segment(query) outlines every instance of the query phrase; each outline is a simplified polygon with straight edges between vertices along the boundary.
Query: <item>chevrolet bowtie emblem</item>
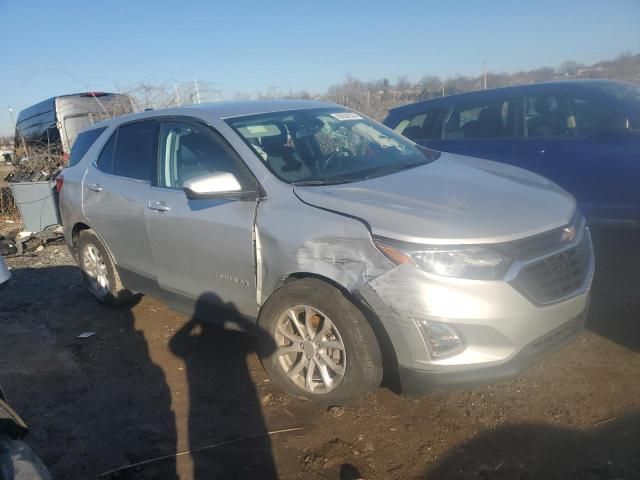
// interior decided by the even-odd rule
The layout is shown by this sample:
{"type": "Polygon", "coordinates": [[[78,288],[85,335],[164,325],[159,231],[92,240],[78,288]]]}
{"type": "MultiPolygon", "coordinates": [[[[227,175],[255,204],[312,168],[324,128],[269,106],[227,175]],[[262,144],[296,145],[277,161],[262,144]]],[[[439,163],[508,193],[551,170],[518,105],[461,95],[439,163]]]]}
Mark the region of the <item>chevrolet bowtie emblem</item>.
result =
{"type": "Polygon", "coordinates": [[[562,230],[561,235],[561,241],[564,242],[570,242],[574,240],[576,236],[576,231],[575,227],[571,226],[570,227],[566,227],[562,230]]]}

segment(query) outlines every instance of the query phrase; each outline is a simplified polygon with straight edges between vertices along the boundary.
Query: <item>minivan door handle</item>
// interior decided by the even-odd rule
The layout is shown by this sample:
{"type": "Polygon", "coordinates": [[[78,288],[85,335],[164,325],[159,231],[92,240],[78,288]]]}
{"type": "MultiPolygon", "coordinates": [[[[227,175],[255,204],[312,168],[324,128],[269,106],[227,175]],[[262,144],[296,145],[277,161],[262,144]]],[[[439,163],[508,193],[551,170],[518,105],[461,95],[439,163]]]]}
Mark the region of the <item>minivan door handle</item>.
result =
{"type": "Polygon", "coordinates": [[[165,212],[170,210],[170,207],[165,204],[164,202],[160,201],[150,201],[152,200],[148,201],[146,206],[150,209],[156,211],[161,212],[165,212]]]}
{"type": "Polygon", "coordinates": [[[98,192],[102,191],[102,186],[101,188],[100,184],[94,183],[92,184],[87,184],[87,189],[94,192],[98,192]]]}

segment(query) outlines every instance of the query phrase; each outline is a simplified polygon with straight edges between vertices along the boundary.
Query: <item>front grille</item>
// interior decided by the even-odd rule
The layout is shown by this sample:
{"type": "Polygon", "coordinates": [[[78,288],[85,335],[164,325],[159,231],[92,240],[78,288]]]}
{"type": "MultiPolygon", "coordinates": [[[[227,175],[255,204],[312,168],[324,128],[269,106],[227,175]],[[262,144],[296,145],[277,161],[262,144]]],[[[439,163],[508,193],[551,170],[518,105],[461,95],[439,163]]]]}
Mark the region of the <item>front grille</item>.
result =
{"type": "Polygon", "coordinates": [[[556,251],[564,245],[563,234],[567,227],[573,227],[576,233],[581,232],[585,227],[585,219],[577,212],[568,225],[547,232],[522,239],[497,245],[499,249],[513,259],[526,260],[541,256],[556,251]]]}
{"type": "Polygon", "coordinates": [[[554,302],[570,296],[583,288],[590,272],[592,255],[591,241],[588,229],[585,229],[580,242],[576,245],[563,251],[547,256],[540,260],[524,265],[512,282],[517,289],[537,303],[546,304],[554,302]]]}

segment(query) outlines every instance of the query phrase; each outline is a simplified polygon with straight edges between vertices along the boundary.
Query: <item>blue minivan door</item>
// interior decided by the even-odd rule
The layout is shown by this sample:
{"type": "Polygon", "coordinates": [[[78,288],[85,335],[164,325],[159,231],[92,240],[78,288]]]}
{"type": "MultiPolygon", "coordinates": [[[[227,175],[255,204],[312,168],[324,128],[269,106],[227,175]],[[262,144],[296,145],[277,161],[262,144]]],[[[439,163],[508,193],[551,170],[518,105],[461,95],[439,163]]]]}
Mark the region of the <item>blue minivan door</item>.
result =
{"type": "Polygon", "coordinates": [[[582,212],[591,223],[614,224],[632,223],[640,220],[638,208],[640,196],[637,184],[640,177],[640,137],[614,128],[619,123],[615,117],[623,114],[615,111],[599,98],[592,98],[585,94],[561,94],[546,93],[527,96],[524,100],[525,110],[525,137],[515,141],[514,164],[543,175],[563,187],[575,196],[582,212]]]}

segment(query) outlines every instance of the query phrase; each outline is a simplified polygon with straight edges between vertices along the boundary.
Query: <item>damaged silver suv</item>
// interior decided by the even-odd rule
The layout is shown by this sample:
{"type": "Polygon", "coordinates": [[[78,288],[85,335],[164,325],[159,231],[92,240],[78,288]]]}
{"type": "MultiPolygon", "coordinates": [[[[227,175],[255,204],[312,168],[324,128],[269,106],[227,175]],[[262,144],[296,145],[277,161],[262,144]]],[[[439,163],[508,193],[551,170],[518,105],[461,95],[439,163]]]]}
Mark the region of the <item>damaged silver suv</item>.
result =
{"type": "Polygon", "coordinates": [[[101,302],[115,304],[138,292],[158,296],[177,309],[230,327],[259,333],[264,367],[281,390],[323,402],[338,403],[364,395],[378,387],[384,373],[407,392],[424,393],[446,387],[494,381],[516,375],[543,355],[573,339],[583,325],[594,267],[590,235],[572,197],[553,183],[533,173],[502,164],[424,149],[360,114],[334,104],[300,101],[218,103],[145,112],[103,122],[81,133],[58,184],[66,240],[77,257],[87,287],[101,302]],[[235,313],[227,316],[204,307],[222,307],[235,313]]]}

